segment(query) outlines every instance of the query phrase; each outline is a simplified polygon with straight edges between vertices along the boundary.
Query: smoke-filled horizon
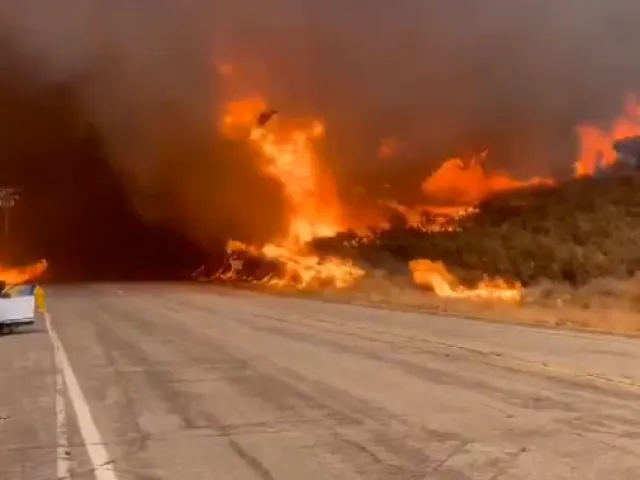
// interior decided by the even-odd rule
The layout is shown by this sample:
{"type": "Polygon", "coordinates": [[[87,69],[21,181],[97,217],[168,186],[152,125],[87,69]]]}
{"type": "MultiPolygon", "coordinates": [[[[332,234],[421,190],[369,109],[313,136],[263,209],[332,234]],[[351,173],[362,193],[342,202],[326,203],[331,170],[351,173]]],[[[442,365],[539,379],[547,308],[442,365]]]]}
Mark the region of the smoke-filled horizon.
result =
{"type": "Polygon", "coordinates": [[[27,162],[30,170],[64,171],[66,151],[89,131],[97,138],[101,153],[125,187],[131,202],[147,222],[179,224],[201,244],[224,235],[264,241],[282,226],[279,185],[259,174],[246,145],[222,138],[213,127],[229,94],[213,66],[224,63],[236,67],[234,94],[261,92],[285,115],[311,115],[323,118],[327,126],[327,160],[339,183],[357,182],[361,175],[412,166],[421,161],[429,168],[449,154],[490,149],[494,164],[522,176],[566,173],[574,157],[574,129],[579,123],[606,121],[620,111],[625,95],[640,89],[640,64],[635,61],[640,49],[640,3],[630,0],[567,0],[561,3],[550,0],[435,1],[371,2],[295,2],[291,0],[212,0],[172,1],[76,0],[63,3],[52,0],[1,0],[0,5],[0,41],[2,96],[25,100],[0,108],[1,140],[10,147],[14,163],[27,162]],[[393,161],[371,161],[383,138],[399,138],[408,149],[393,161]]]}

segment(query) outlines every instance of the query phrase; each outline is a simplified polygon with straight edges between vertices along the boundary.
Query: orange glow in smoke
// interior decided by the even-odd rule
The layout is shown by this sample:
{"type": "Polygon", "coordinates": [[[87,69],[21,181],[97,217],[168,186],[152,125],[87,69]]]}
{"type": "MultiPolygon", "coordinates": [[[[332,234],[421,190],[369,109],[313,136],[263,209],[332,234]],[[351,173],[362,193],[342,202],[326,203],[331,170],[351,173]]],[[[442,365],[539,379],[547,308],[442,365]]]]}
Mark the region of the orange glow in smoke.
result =
{"type": "Polygon", "coordinates": [[[27,283],[36,279],[42,275],[46,271],[48,264],[46,260],[40,260],[39,262],[23,267],[14,268],[8,267],[0,267],[0,281],[2,281],[9,285],[17,285],[27,283]]]}

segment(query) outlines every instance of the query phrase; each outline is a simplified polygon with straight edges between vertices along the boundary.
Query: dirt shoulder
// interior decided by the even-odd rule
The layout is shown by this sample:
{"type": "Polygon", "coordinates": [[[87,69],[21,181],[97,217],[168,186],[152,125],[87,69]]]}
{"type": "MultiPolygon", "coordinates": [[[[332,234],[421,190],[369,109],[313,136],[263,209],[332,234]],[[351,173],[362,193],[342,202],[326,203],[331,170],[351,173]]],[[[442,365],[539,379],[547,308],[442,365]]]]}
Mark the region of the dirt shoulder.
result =
{"type": "MultiPolygon", "coordinates": [[[[624,297],[620,298],[611,295],[595,294],[588,288],[577,289],[572,293],[573,297],[564,289],[561,295],[545,298],[546,292],[539,289],[526,292],[522,302],[514,303],[492,300],[451,299],[439,297],[433,293],[413,286],[406,279],[373,277],[355,288],[342,290],[301,291],[294,289],[272,288],[262,285],[248,284],[241,287],[271,294],[323,300],[329,302],[352,304],[393,310],[418,312],[485,321],[608,334],[631,336],[640,336],[640,310],[634,310],[633,306],[624,302],[624,297]]],[[[631,288],[628,282],[624,282],[624,287],[631,288]]],[[[634,284],[640,284],[634,280],[634,284]]]]}
{"type": "Polygon", "coordinates": [[[444,299],[427,292],[390,294],[371,292],[345,292],[333,291],[306,295],[322,298],[327,301],[353,304],[405,311],[414,311],[449,316],[463,317],[477,320],[594,332],[624,335],[640,336],[640,312],[629,311],[619,307],[603,308],[581,308],[571,305],[540,305],[533,303],[512,304],[493,301],[480,301],[457,299],[444,299]]]}

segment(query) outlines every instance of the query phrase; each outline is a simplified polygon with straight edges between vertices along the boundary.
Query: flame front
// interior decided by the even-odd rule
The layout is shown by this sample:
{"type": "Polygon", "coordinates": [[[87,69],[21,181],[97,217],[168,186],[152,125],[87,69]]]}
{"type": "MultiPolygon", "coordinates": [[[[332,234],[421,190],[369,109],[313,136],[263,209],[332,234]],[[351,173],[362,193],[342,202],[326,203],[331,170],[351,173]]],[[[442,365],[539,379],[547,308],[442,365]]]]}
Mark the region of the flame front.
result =
{"type": "Polygon", "coordinates": [[[48,264],[46,260],[40,260],[39,262],[23,267],[16,268],[0,267],[0,280],[10,285],[17,285],[29,282],[39,277],[46,271],[48,264]]]}
{"type": "MultiPolygon", "coordinates": [[[[282,186],[288,209],[288,230],[279,240],[261,247],[249,246],[233,240],[226,245],[229,255],[227,263],[216,276],[222,279],[245,279],[278,286],[292,285],[301,288],[309,288],[329,285],[340,288],[350,286],[365,275],[364,271],[348,260],[333,257],[321,258],[308,248],[308,242],[314,238],[331,236],[344,229],[342,210],[332,177],[324,171],[314,148],[314,141],[324,136],[324,126],[316,120],[297,125],[287,124],[279,118],[265,126],[257,123],[256,119],[267,110],[267,102],[259,95],[228,103],[221,130],[229,136],[250,139],[258,154],[260,169],[267,175],[279,181],[282,186]],[[275,261],[280,268],[259,280],[242,277],[247,255],[275,261]]],[[[409,208],[394,201],[383,202],[386,206],[402,214],[409,224],[427,231],[455,230],[457,221],[476,212],[478,203],[496,191],[523,188],[552,181],[536,178],[522,182],[502,173],[488,174],[483,166],[486,152],[466,164],[460,159],[449,159],[422,183],[422,191],[428,199],[439,204],[409,208]]],[[[483,298],[519,299],[520,288],[513,288],[500,280],[486,280],[473,289],[460,287],[443,265],[421,259],[411,262],[410,266],[416,284],[430,287],[438,296],[476,299],[483,298]]]]}
{"type": "Polygon", "coordinates": [[[488,152],[486,151],[465,163],[461,158],[450,158],[443,162],[439,168],[422,182],[421,188],[424,195],[430,200],[453,205],[463,205],[467,207],[475,206],[491,195],[497,192],[518,189],[547,184],[554,184],[553,180],[537,177],[526,180],[515,179],[504,172],[489,172],[485,169],[484,162],[488,152]]]}
{"type": "Polygon", "coordinates": [[[322,170],[322,166],[316,157],[311,141],[324,135],[324,126],[320,123],[314,120],[309,127],[289,130],[284,127],[276,127],[272,130],[256,127],[251,132],[251,139],[257,145],[263,160],[262,170],[268,175],[280,182],[283,187],[289,212],[289,229],[283,244],[289,248],[298,248],[313,238],[331,236],[341,230],[340,218],[342,213],[337,194],[332,178],[322,170]]]}
{"type": "MultiPolygon", "coordinates": [[[[258,153],[261,170],[267,175],[279,181],[282,186],[288,212],[288,229],[281,239],[258,248],[244,245],[236,241],[231,241],[228,246],[228,252],[246,252],[259,255],[274,260],[281,266],[280,274],[266,277],[262,282],[280,286],[292,285],[301,288],[307,288],[330,285],[339,288],[349,287],[366,273],[350,261],[333,257],[322,258],[309,250],[307,243],[315,238],[332,236],[342,229],[341,220],[342,212],[337,193],[332,177],[323,170],[313,147],[313,141],[323,136],[325,127],[315,119],[302,126],[287,125],[278,121],[266,126],[255,124],[259,115],[266,110],[266,103],[261,97],[254,97],[230,103],[223,121],[223,131],[230,135],[241,132],[248,136],[258,153]]],[[[228,278],[236,275],[242,270],[243,262],[237,261],[225,274],[228,278]]]]}
{"type": "MultiPolygon", "coordinates": [[[[325,135],[325,126],[317,120],[295,121],[278,118],[277,113],[268,111],[268,103],[259,95],[228,103],[220,129],[227,135],[251,142],[257,154],[257,165],[263,173],[281,183],[288,216],[287,229],[274,241],[261,246],[250,246],[234,241],[228,242],[229,261],[218,274],[218,278],[251,280],[278,286],[292,285],[301,288],[332,286],[341,288],[352,285],[366,274],[349,260],[332,257],[324,258],[309,248],[309,242],[315,238],[332,236],[346,229],[361,230],[345,219],[352,219],[342,211],[334,180],[318,157],[315,143],[325,135]],[[246,273],[246,259],[257,257],[272,262],[278,266],[259,280],[246,273]],[[258,120],[266,113],[267,121],[258,120]]],[[[554,184],[554,179],[536,177],[525,180],[516,179],[502,171],[491,171],[485,168],[486,151],[468,161],[458,158],[451,158],[444,161],[437,170],[423,180],[420,186],[425,199],[425,205],[405,206],[392,199],[379,202],[400,214],[410,226],[431,232],[452,231],[460,228],[462,218],[475,214],[483,201],[497,192],[554,184]]],[[[518,302],[523,297],[521,284],[511,284],[499,278],[493,279],[486,278],[472,288],[463,286],[444,264],[426,259],[415,259],[408,264],[415,284],[430,289],[439,297],[474,299],[495,299],[518,302]]],[[[579,156],[574,166],[575,176],[581,177],[593,174],[598,168],[611,166],[617,160],[613,145],[615,140],[640,134],[640,103],[634,97],[627,101],[625,113],[607,130],[585,124],[577,129],[580,145],[579,156]]],[[[407,146],[396,138],[390,137],[381,142],[377,158],[390,161],[402,154],[407,146]]],[[[388,218],[377,218],[373,231],[389,228],[388,218]]],[[[233,67],[219,67],[222,75],[233,76],[233,67]]],[[[369,238],[365,232],[356,243],[365,243],[369,238]]]]}
{"type": "Polygon", "coordinates": [[[440,297],[474,299],[493,299],[518,302],[522,299],[522,287],[518,284],[510,285],[501,278],[492,279],[486,278],[473,288],[467,288],[460,285],[458,279],[452,274],[448,270],[442,262],[436,262],[426,259],[419,259],[410,261],[409,266],[414,283],[430,289],[440,297]]]}

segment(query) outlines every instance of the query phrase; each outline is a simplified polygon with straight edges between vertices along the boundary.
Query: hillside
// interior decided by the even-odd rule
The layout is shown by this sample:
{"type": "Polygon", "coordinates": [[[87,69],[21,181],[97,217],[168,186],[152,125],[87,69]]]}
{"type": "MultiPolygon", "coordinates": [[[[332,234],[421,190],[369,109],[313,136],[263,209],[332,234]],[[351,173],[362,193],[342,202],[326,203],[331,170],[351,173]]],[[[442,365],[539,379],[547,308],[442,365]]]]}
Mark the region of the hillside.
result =
{"type": "Polygon", "coordinates": [[[474,282],[484,274],[518,280],[526,287],[546,279],[578,286],[600,277],[628,278],[640,269],[640,175],[625,175],[574,180],[552,187],[514,191],[494,196],[480,205],[478,213],[462,220],[458,231],[434,233],[399,227],[379,233],[371,242],[354,245],[344,240],[350,235],[345,233],[330,239],[318,240],[315,245],[322,252],[354,257],[379,268],[399,268],[413,258],[426,258],[442,261],[464,281],[474,282]]]}

